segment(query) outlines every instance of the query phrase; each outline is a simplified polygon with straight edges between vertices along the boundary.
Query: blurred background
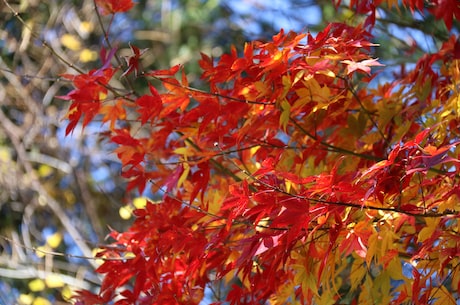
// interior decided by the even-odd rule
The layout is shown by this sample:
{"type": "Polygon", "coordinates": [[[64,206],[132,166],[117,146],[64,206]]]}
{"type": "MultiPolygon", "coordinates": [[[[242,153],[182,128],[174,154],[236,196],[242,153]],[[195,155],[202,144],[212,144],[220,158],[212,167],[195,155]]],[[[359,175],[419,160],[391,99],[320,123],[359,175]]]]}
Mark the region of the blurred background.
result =
{"type": "MultiPolygon", "coordinates": [[[[103,243],[110,227],[121,231],[132,221],[130,212],[141,194],[124,194],[125,183],[120,176],[120,167],[110,148],[98,134],[104,130],[102,124],[93,123],[83,131],[78,129],[70,136],[64,137],[66,125],[65,115],[70,102],[54,98],[71,90],[70,83],[60,78],[62,73],[76,73],[72,65],[86,71],[100,66],[99,55],[102,46],[108,48],[104,35],[109,30],[108,39],[121,58],[131,55],[129,44],[146,49],[141,62],[143,70],[163,69],[179,63],[184,65],[192,85],[199,88],[206,88],[201,82],[198,62],[200,51],[218,58],[234,44],[240,52],[245,40],[268,40],[282,28],[286,30],[318,32],[330,21],[355,24],[365,18],[348,9],[346,1],[342,1],[342,7],[336,9],[330,0],[233,0],[229,1],[175,0],[139,0],[131,11],[125,14],[101,17],[96,13],[93,0],[76,1],[0,0],[0,304],[40,305],[66,304],[74,290],[97,287],[99,280],[94,271],[99,263],[92,258],[99,244],[103,243]]],[[[414,20],[406,9],[394,7],[393,9],[380,8],[375,29],[375,42],[381,45],[373,51],[389,68],[379,77],[389,79],[403,67],[410,68],[420,55],[433,50],[449,36],[443,23],[421,14],[414,20]]],[[[141,79],[131,79],[137,91],[143,91],[146,83],[141,79]]],[[[458,33],[459,25],[455,22],[453,31],[458,33]]]]}

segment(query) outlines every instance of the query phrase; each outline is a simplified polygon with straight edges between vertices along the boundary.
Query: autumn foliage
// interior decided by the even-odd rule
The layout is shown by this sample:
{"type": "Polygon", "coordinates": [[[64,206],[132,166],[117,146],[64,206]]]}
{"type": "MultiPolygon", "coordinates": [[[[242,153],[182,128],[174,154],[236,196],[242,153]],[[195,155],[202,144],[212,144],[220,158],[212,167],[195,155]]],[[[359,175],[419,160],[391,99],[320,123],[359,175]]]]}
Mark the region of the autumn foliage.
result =
{"type": "MultiPolygon", "coordinates": [[[[457,304],[460,287],[460,198],[459,121],[460,43],[454,34],[436,52],[422,56],[414,69],[394,70],[394,79],[385,83],[375,79],[385,68],[373,55],[372,29],[378,5],[394,6],[396,1],[355,0],[349,5],[359,13],[368,14],[364,24],[353,27],[339,23],[329,24],[320,34],[280,32],[270,41],[254,41],[236,47],[217,60],[203,53],[200,64],[207,91],[190,87],[183,67],[175,66],[168,70],[142,71],[139,65],[142,52],[134,46],[125,66],[111,64],[115,52],[103,51],[102,67],[84,74],[63,76],[73,82],[75,89],[62,98],[70,102],[68,134],[81,122],[83,128],[98,116],[108,129],[102,135],[111,142],[123,168],[121,175],[128,180],[127,191],[150,192],[162,200],[148,200],[145,207],[134,210],[136,219],[127,232],[109,232],[114,241],[97,254],[104,261],[97,271],[104,279],[98,292],[80,291],[76,297],[79,304],[197,304],[220,282],[226,292],[215,304],[457,304]],[[126,92],[110,85],[114,77],[144,78],[148,83],[146,92],[126,92]]],[[[460,9],[456,0],[438,0],[426,10],[451,28],[453,19],[459,18],[460,9]],[[440,11],[441,4],[453,8],[440,11]]],[[[123,12],[132,6],[131,1],[96,1],[104,13],[123,12]]],[[[424,1],[406,0],[404,4],[412,11],[423,10],[424,1]]]]}

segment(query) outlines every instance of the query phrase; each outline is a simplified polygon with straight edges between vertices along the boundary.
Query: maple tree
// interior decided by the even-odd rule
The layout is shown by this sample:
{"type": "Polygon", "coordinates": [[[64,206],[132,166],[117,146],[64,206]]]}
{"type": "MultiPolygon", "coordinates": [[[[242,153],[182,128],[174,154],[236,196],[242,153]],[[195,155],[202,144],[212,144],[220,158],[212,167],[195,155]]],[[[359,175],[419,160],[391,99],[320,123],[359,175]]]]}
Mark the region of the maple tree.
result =
{"type": "MultiPolygon", "coordinates": [[[[126,66],[114,64],[117,50],[101,50],[102,66],[89,72],[62,76],[74,83],[74,89],[60,98],[70,101],[66,134],[71,134],[80,122],[83,128],[99,115],[108,129],[101,134],[115,146],[114,151],[122,165],[122,176],[128,180],[127,191],[142,194],[147,190],[161,199],[146,199],[145,206],[134,209],[135,221],[126,232],[111,231],[109,235],[114,241],[101,249],[97,256],[104,261],[96,271],[104,276],[99,292],[79,291],[76,296],[77,304],[199,304],[207,293],[215,292],[215,304],[331,304],[343,302],[354,304],[456,304],[460,288],[459,191],[459,119],[460,43],[455,32],[435,52],[422,56],[412,70],[402,66],[391,81],[383,83],[378,80],[379,72],[386,68],[372,54],[374,47],[372,32],[379,5],[394,6],[395,1],[350,1],[350,7],[360,14],[367,14],[362,24],[331,23],[317,34],[279,31],[272,40],[247,42],[240,51],[236,46],[217,60],[203,53],[199,63],[207,90],[199,90],[190,85],[183,67],[179,65],[163,70],[143,71],[139,62],[144,52],[133,45],[126,66]],[[147,92],[126,91],[110,84],[118,76],[121,80],[140,78],[147,82],[147,92]],[[223,284],[228,292],[220,297],[216,291],[223,284]]],[[[424,1],[401,1],[413,12],[418,10],[442,20],[450,30],[460,10],[456,0],[433,1],[425,10],[424,1]],[[452,10],[439,10],[445,5],[452,10]]],[[[103,14],[122,12],[132,7],[132,0],[97,2],[103,14]]]]}

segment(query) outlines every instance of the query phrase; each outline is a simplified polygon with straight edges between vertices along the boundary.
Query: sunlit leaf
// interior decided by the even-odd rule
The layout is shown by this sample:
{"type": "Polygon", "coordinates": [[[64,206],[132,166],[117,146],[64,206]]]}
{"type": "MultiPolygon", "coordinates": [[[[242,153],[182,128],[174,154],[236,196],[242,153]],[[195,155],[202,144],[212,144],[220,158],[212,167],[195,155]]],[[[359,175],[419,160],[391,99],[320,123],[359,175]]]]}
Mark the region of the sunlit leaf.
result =
{"type": "Polygon", "coordinates": [[[20,304],[27,305],[31,305],[33,301],[34,298],[33,295],[29,294],[20,294],[18,298],[18,303],[20,304]]]}
{"type": "Polygon", "coordinates": [[[129,10],[133,7],[134,3],[130,0],[96,0],[95,3],[102,15],[106,15],[118,13],[125,12],[129,10]]]}
{"type": "Polygon", "coordinates": [[[119,208],[119,214],[121,218],[126,220],[131,218],[132,216],[132,211],[130,207],[128,206],[123,206],[119,208]]]}
{"type": "Polygon", "coordinates": [[[39,296],[40,297],[36,297],[32,303],[32,305],[52,305],[52,303],[48,300],[44,298],[39,296]]]}
{"type": "Polygon", "coordinates": [[[133,204],[135,208],[140,209],[145,207],[147,203],[147,198],[143,197],[137,197],[133,199],[133,204]]]}
{"type": "Polygon", "coordinates": [[[82,50],[79,55],[79,60],[84,63],[91,62],[97,60],[97,56],[98,56],[97,52],[96,52],[86,48],[82,50]]]}
{"type": "Polygon", "coordinates": [[[62,44],[62,45],[71,50],[76,51],[77,51],[81,49],[81,44],[79,40],[73,35],[69,34],[65,34],[61,36],[60,40],[62,44]]]}
{"type": "Polygon", "coordinates": [[[376,61],[379,59],[368,59],[359,62],[355,62],[350,60],[343,60],[342,62],[346,64],[347,66],[347,74],[350,74],[356,71],[361,71],[366,73],[369,74],[371,73],[371,66],[384,66],[384,65],[376,61]]]}
{"type": "Polygon", "coordinates": [[[48,288],[59,288],[64,286],[64,283],[60,275],[56,274],[50,274],[45,277],[45,283],[48,288]]]}
{"type": "Polygon", "coordinates": [[[62,241],[62,235],[60,232],[56,232],[51,235],[47,237],[46,241],[49,246],[54,249],[58,247],[62,241]]]}
{"type": "Polygon", "coordinates": [[[43,291],[46,287],[45,282],[41,279],[35,279],[31,281],[28,284],[29,289],[34,292],[43,291]]]}

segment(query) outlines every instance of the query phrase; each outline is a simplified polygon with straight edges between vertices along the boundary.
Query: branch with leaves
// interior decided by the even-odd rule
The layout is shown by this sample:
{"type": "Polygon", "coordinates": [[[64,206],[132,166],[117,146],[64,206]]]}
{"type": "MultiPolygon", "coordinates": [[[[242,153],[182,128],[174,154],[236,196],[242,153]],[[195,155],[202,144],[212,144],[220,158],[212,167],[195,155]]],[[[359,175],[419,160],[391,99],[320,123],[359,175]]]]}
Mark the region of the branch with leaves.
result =
{"type": "Polygon", "coordinates": [[[452,301],[456,295],[448,297],[442,293],[454,288],[460,279],[455,256],[458,215],[458,141],[455,135],[444,132],[455,127],[455,85],[458,80],[455,37],[444,43],[439,52],[420,59],[418,68],[391,83],[368,87],[377,74],[371,73],[371,66],[382,66],[371,55],[371,34],[361,26],[353,27],[336,23],[328,26],[317,35],[279,32],[270,42],[248,41],[240,53],[235,48],[217,60],[203,54],[200,63],[209,92],[192,88],[182,67],[153,71],[139,71],[141,54],[136,47],[122,75],[146,78],[150,92],[130,100],[118,96],[100,101],[98,96],[105,96],[116,71],[106,63],[103,67],[88,74],[66,77],[74,81],[75,89],[62,98],[72,102],[67,133],[71,133],[84,116],[83,128],[101,113],[108,126],[106,136],[118,146],[114,150],[123,165],[122,176],[129,179],[127,191],[163,193],[161,202],[147,201],[145,208],[135,209],[136,220],[129,230],[109,234],[122,249],[108,248],[100,253],[100,257],[123,257],[128,251],[133,258],[126,261],[106,261],[98,269],[105,277],[98,294],[81,291],[78,298],[86,304],[104,303],[118,296],[123,304],[133,304],[141,300],[157,304],[172,302],[197,305],[216,281],[228,282],[228,293],[215,303],[243,304],[270,301],[278,305],[294,299],[303,304],[353,299],[361,304],[369,298],[384,303],[452,301]],[[449,281],[443,277],[438,286],[426,284],[436,274],[445,274],[449,267],[449,281]],[[157,89],[148,79],[162,82],[163,90],[157,89]],[[434,70],[435,64],[444,68],[434,70]]]}
{"type": "MultiPolygon", "coordinates": [[[[105,30],[106,48],[101,50],[101,65],[95,69],[60,76],[74,84],[74,90],[58,97],[69,103],[67,135],[72,135],[78,127],[86,128],[96,121],[103,121],[105,128],[101,134],[110,144],[122,167],[121,176],[127,180],[127,201],[132,193],[154,197],[132,211],[136,220],[125,232],[111,231],[112,244],[107,245],[96,255],[104,261],[95,271],[104,277],[98,292],[83,290],[76,294],[77,304],[172,304],[200,304],[210,290],[215,299],[213,304],[308,304],[357,303],[402,304],[455,304],[460,286],[458,227],[460,187],[459,180],[458,85],[460,81],[458,39],[454,33],[441,44],[437,52],[420,57],[414,68],[387,82],[378,77],[383,65],[371,54],[377,45],[372,42],[378,4],[393,7],[394,1],[350,1],[350,6],[356,13],[367,15],[363,23],[355,26],[332,22],[317,34],[279,31],[270,41],[249,41],[240,49],[235,47],[217,59],[203,54],[199,62],[207,91],[190,85],[184,66],[177,65],[168,69],[143,71],[141,62],[144,51],[130,43],[131,54],[123,65],[105,30]],[[146,85],[145,91],[136,92],[134,84],[141,79],[146,85]],[[112,84],[121,78],[129,89],[117,88],[112,84]]],[[[133,8],[132,0],[94,2],[102,16],[113,16],[133,8]]],[[[444,0],[453,12],[441,12],[438,7],[429,7],[426,12],[444,21],[450,31],[459,12],[454,0],[444,0]]],[[[411,10],[422,9],[420,1],[403,1],[411,10]]]]}

